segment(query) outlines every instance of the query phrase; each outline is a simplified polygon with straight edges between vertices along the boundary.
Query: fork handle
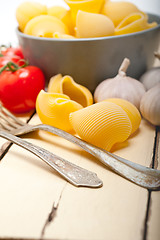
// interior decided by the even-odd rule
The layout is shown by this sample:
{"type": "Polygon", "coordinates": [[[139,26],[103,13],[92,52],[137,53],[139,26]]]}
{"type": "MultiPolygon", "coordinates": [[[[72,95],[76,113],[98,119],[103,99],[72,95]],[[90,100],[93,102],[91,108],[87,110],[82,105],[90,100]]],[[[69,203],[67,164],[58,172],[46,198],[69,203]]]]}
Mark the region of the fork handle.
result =
{"type": "Polygon", "coordinates": [[[160,190],[160,170],[149,168],[133,162],[106,151],[105,151],[86,142],[81,139],[74,136],[60,129],[43,124],[38,124],[40,125],[26,125],[26,130],[32,127],[32,131],[41,129],[52,133],[62,137],[79,146],[83,149],[91,154],[101,161],[101,162],[112,170],[120,175],[142,187],[153,190],[160,190]]]}
{"type": "Polygon", "coordinates": [[[97,187],[101,187],[103,183],[102,182],[97,176],[97,174],[80,167],[56,155],[40,147],[28,142],[9,133],[4,131],[0,131],[0,136],[20,146],[34,154],[40,158],[49,165],[68,181],[74,185],[77,186],[91,187],[93,188],[97,187]]]}
{"type": "Polygon", "coordinates": [[[113,171],[124,177],[134,183],[142,187],[153,190],[160,190],[160,171],[156,169],[149,168],[122,158],[116,155],[109,152],[105,151],[86,142],[81,139],[74,136],[60,129],[44,124],[32,125],[26,124],[26,125],[20,128],[14,130],[13,134],[17,135],[21,135],[37,130],[44,130],[59,136],[79,146],[83,149],[91,154],[101,161],[101,162],[113,171]]]}

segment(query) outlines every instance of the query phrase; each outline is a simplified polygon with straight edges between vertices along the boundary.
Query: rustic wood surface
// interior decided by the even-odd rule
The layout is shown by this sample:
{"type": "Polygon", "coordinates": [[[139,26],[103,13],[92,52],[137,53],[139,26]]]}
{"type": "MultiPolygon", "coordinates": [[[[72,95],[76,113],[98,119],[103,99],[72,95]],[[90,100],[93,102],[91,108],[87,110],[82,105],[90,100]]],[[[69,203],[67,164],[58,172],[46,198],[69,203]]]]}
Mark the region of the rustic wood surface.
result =
{"type": "MultiPolygon", "coordinates": [[[[2,159],[0,163],[0,239],[54,239],[85,240],[87,239],[104,240],[108,239],[113,240],[121,239],[126,240],[160,240],[160,230],[159,226],[160,216],[160,192],[153,192],[138,186],[111,171],[92,156],[77,146],[57,136],[41,131],[33,133],[25,135],[23,138],[29,141],[45,148],[84,168],[97,173],[98,177],[103,181],[103,187],[96,189],[76,187],[67,182],[57,173],[41,160],[29,152],[15,145],[14,144],[2,159]]],[[[160,147],[159,140],[159,128],[156,129],[147,122],[143,120],[137,133],[118,149],[114,153],[127,159],[141,164],[147,166],[159,168],[160,147]]],[[[31,119],[30,123],[35,124],[40,121],[36,115],[31,119]]],[[[0,145],[6,141],[0,138],[0,145]]]]}

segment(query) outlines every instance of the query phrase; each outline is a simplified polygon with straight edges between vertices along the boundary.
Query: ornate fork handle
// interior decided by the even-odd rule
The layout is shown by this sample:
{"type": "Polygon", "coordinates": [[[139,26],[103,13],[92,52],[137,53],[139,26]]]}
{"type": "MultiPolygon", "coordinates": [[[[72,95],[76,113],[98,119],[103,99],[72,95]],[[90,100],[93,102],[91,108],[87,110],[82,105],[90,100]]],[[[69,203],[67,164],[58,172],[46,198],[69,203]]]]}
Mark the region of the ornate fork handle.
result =
{"type": "Polygon", "coordinates": [[[127,160],[109,152],[105,151],[86,142],[62,130],[44,124],[41,124],[37,125],[25,125],[27,126],[20,128],[22,129],[16,129],[13,134],[19,135],[31,132],[31,131],[40,130],[44,130],[52,133],[70,141],[71,142],[76,144],[86,151],[93,155],[94,156],[98,159],[104,164],[115,172],[138,185],[148,189],[156,190],[160,190],[160,171],[158,170],[146,167],[127,160]]]}
{"type": "Polygon", "coordinates": [[[0,131],[0,136],[6,139],[11,141],[16,144],[31,152],[40,158],[53,168],[68,181],[74,185],[76,186],[91,187],[101,187],[103,183],[102,182],[97,176],[95,173],[91,172],[65,160],[62,158],[42,148],[28,142],[4,131],[0,131]]]}

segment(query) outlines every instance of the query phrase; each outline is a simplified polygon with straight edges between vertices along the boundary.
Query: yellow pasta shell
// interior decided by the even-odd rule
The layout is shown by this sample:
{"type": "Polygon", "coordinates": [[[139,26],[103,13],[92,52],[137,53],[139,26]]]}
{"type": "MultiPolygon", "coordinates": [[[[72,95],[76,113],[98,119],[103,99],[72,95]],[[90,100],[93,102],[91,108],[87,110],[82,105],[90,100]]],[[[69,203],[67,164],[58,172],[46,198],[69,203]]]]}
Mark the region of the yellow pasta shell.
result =
{"type": "Polygon", "coordinates": [[[71,11],[61,6],[53,6],[49,8],[48,9],[48,15],[57,17],[59,19],[66,25],[69,30],[69,33],[73,35],[74,33],[74,26],[72,21],[71,12],[71,11]]]}
{"type": "Polygon", "coordinates": [[[70,122],[75,132],[84,140],[94,145],[109,151],[115,143],[124,142],[128,138],[130,134],[132,129],[132,125],[130,120],[127,114],[121,107],[114,103],[105,101],[104,102],[100,102],[87,107],[77,111],[70,114],[70,122]]]}
{"type": "Polygon", "coordinates": [[[114,25],[112,21],[108,17],[101,14],[96,13],[92,13],[81,11],[79,10],[77,14],[76,23],[76,37],[81,38],[91,38],[100,37],[109,36],[114,34],[114,25]]]}
{"type": "Polygon", "coordinates": [[[73,23],[75,24],[76,20],[76,18],[78,10],[87,11],[85,12],[99,13],[104,3],[104,0],[64,0],[69,7],[70,7],[73,23]]]}
{"type": "Polygon", "coordinates": [[[62,93],[69,96],[71,100],[73,100],[80,104],[84,107],[91,105],[93,102],[93,97],[90,91],[85,87],[81,85],[76,83],[71,76],[67,75],[63,77],[62,76],[61,74],[57,74],[57,75],[51,78],[48,85],[48,92],[53,92],[62,93]]]}
{"type": "Polygon", "coordinates": [[[67,96],[63,94],[55,93],[48,93],[43,90],[41,90],[37,97],[36,104],[36,110],[39,117],[42,123],[50,125],[61,129],[67,131],[71,131],[72,127],[69,120],[69,114],[82,108],[83,108],[81,105],[74,101],[70,100],[71,99],[67,96]]]}
{"type": "Polygon", "coordinates": [[[75,37],[71,35],[67,34],[63,34],[58,32],[56,32],[53,34],[53,38],[62,39],[75,39],[75,37]]]}
{"type": "Polygon", "coordinates": [[[132,125],[132,129],[131,134],[135,132],[139,127],[141,122],[141,117],[140,113],[136,107],[130,102],[124,99],[118,98],[109,98],[111,99],[107,99],[103,101],[108,101],[116,104],[122,108],[127,114],[130,120],[132,125]]]}
{"type": "Polygon", "coordinates": [[[119,24],[116,28],[115,31],[115,35],[119,35],[132,33],[137,32],[151,28],[155,27],[158,24],[154,22],[152,23],[148,23],[147,20],[148,20],[147,15],[143,14],[144,13],[136,12],[138,13],[133,13],[124,18],[119,24]]]}
{"type": "Polygon", "coordinates": [[[47,14],[47,8],[46,6],[39,3],[35,2],[26,1],[26,2],[21,3],[16,10],[16,18],[18,22],[19,26],[19,29],[23,32],[26,25],[31,19],[35,17],[40,15],[47,14]]]}
{"type": "Polygon", "coordinates": [[[113,22],[115,26],[115,27],[127,16],[132,13],[136,12],[140,12],[138,8],[132,3],[123,1],[114,1],[116,2],[110,1],[106,1],[102,9],[101,13],[109,17],[113,22]]]}
{"type": "Polygon", "coordinates": [[[62,19],[66,14],[68,10],[65,8],[61,6],[51,6],[53,7],[49,7],[48,10],[48,15],[54,16],[60,19],[62,19]]]}
{"type": "Polygon", "coordinates": [[[57,32],[59,32],[63,34],[68,34],[68,30],[64,23],[59,19],[57,17],[46,15],[41,15],[36,17],[35,17],[30,20],[26,25],[25,30],[24,28],[24,33],[30,35],[38,37],[47,37],[52,38],[54,33],[57,32]]]}

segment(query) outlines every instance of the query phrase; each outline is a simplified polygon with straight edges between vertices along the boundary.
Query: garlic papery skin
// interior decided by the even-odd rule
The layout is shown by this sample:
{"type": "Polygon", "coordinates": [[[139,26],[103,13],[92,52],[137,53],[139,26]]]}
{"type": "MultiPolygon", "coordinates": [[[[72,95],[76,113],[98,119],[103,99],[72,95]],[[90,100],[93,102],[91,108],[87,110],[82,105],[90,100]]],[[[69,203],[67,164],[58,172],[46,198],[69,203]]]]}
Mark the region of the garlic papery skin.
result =
{"type": "Polygon", "coordinates": [[[160,83],[155,86],[147,91],[143,96],[140,103],[140,111],[143,117],[144,118],[154,125],[159,126],[160,126],[160,83]]]}
{"type": "Polygon", "coordinates": [[[153,87],[157,84],[160,83],[160,67],[155,67],[151,69],[146,72],[141,76],[140,81],[144,86],[147,91],[153,87]]]}
{"type": "Polygon", "coordinates": [[[128,67],[131,61],[127,58],[125,58],[122,63],[119,69],[118,73],[116,77],[107,79],[103,81],[99,84],[95,90],[94,95],[94,100],[95,102],[99,102],[109,98],[121,98],[127,100],[137,107],[139,110],[140,102],[140,101],[145,92],[145,88],[141,82],[135,79],[125,75],[128,67]]]}
{"type": "MultiPolygon", "coordinates": [[[[145,72],[140,78],[140,83],[141,81],[147,91],[151,88],[155,86],[156,84],[160,83],[160,67],[158,66],[159,67],[154,67],[145,72]]],[[[155,53],[154,56],[160,60],[160,53],[155,53]]]]}

